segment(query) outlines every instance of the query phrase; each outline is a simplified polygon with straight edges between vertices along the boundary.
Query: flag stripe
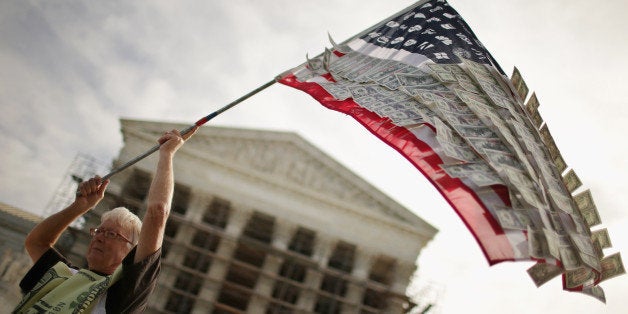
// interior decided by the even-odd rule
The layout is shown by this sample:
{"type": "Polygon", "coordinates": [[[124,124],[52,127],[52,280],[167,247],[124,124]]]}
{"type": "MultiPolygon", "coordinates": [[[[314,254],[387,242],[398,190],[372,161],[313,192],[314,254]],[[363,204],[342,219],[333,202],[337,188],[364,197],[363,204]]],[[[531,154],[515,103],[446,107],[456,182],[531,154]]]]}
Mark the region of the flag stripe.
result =
{"type": "Polygon", "coordinates": [[[448,176],[439,166],[443,162],[439,155],[428,145],[417,137],[414,133],[403,127],[399,127],[391,123],[389,119],[380,117],[376,114],[358,105],[351,99],[337,100],[317,83],[298,81],[294,75],[286,75],[279,82],[306,92],[326,107],[333,110],[350,115],[376,136],[399,152],[415,166],[437,189],[454,209],[474,236],[488,261],[491,265],[504,261],[512,261],[516,259],[511,243],[504,231],[472,190],[462,183],[460,179],[448,176]]]}

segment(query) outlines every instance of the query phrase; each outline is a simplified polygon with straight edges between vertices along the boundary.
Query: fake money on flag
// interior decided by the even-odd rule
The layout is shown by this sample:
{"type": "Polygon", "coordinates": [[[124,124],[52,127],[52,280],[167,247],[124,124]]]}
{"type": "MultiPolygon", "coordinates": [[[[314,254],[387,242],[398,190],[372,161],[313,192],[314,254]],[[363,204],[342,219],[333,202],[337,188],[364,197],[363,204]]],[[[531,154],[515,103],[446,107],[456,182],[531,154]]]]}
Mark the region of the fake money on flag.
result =
{"type": "Polygon", "coordinates": [[[597,285],[601,280],[625,273],[619,254],[604,258],[602,250],[610,241],[603,232],[592,238],[590,227],[599,224],[599,214],[588,191],[571,196],[582,184],[573,170],[562,176],[567,166],[538,110],[539,104],[535,94],[524,104],[529,89],[517,69],[511,81],[457,12],[445,0],[431,0],[418,2],[340,45],[332,43],[332,49],[281,75],[279,82],[306,92],[328,108],[350,115],[375,135],[397,150],[422,172],[465,222],[491,265],[504,261],[537,261],[528,272],[538,286],[562,274],[565,289],[583,292],[604,301],[604,291],[597,285]]]}

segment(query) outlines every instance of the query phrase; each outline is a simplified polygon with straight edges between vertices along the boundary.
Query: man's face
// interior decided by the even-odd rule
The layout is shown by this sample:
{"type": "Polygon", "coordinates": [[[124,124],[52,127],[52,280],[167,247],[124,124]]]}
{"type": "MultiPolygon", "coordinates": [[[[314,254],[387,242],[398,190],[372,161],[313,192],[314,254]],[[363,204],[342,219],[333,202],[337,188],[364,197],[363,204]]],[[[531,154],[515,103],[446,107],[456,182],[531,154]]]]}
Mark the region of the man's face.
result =
{"type": "Polygon", "coordinates": [[[111,232],[118,234],[126,239],[131,239],[131,232],[122,228],[121,226],[109,220],[107,220],[97,227],[99,231],[93,237],[88,247],[87,260],[89,269],[107,274],[112,274],[121,263],[124,258],[131,250],[130,244],[125,240],[119,237],[111,238],[105,236],[105,233],[113,234],[111,232]]]}

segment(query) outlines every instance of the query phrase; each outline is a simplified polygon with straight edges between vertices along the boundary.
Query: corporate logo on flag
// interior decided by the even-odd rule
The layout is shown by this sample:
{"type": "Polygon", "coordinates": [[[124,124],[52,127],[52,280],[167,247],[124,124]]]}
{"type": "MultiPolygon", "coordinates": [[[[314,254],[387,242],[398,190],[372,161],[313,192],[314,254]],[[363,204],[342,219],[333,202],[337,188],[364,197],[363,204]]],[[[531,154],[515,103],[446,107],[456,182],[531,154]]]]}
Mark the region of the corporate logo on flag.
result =
{"type": "Polygon", "coordinates": [[[598,283],[626,272],[619,253],[605,256],[603,250],[611,246],[606,229],[590,230],[601,222],[590,191],[580,191],[582,184],[573,169],[569,170],[538,110],[539,104],[534,93],[525,105],[528,89],[517,69],[509,80],[459,14],[444,0],[433,0],[420,2],[358,35],[344,44],[338,45],[332,42],[334,48],[280,76],[280,82],[307,92],[326,107],[350,115],[382,140],[397,150],[427,177],[463,220],[479,244],[490,264],[520,260],[538,262],[527,271],[538,286],[562,274],[564,290],[583,292],[605,302],[604,292],[598,283]]]}
{"type": "Polygon", "coordinates": [[[460,63],[462,58],[480,63],[488,64],[492,58],[464,21],[459,16],[457,12],[444,1],[435,1],[433,4],[429,2],[413,10],[399,15],[363,36],[359,38],[365,42],[378,47],[383,50],[407,51],[423,55],[437,63],[460,63]]]}

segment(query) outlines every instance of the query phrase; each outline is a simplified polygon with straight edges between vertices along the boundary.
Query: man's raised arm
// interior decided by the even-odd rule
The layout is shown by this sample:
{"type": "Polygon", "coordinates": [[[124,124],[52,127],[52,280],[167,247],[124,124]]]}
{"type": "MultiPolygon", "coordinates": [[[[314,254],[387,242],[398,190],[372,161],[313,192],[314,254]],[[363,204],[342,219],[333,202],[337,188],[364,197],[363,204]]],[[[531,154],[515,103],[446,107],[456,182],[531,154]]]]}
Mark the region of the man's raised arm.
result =
{"type": "Polygon", "coordinates": [[[34,263],[49,249],[55,244],[65,229],[76,219],[97,205],[103,199],[106,188],[110,180],[102,181],[100,177],[95,177],[83,182],[79,186],[79,192],[73,203],[64,209],[48,217],[33,228],[26,238],[25,243],[25,247],[34,263]]]}
{"type": "Polygon", "coordinates": [[[157,251],[162,245],[165,227],[170,211],[174,190],[173,158],[177,150],[183,145],[184,141],[195,133],[198,128],[198,126],[182,137],[178,130],[173,130],[166,133],[160,137],[158,141],[160,145],[158,160],[155,173],[149,191],[147,201],[147,209],[143,220],[134,261],[139,262],[157,251]]]}

